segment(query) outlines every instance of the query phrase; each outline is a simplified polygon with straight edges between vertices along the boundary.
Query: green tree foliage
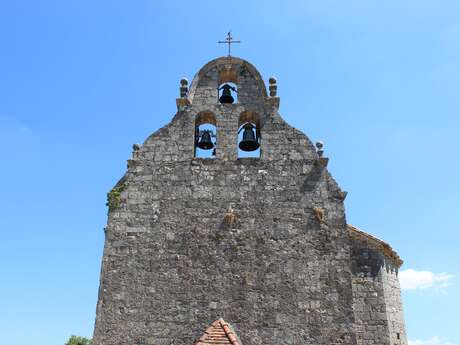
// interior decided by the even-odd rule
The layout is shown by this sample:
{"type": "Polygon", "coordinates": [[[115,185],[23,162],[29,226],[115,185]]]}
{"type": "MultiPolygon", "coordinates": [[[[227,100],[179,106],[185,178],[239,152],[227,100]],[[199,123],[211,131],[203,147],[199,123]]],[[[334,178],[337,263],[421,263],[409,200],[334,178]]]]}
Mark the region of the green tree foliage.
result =
{"type": "Polygon", "coordinates": [[[72,335],[66,343],[65,345],[90,345],[92,344],[92,340],[87,338],[78,336],[72,335]]]}

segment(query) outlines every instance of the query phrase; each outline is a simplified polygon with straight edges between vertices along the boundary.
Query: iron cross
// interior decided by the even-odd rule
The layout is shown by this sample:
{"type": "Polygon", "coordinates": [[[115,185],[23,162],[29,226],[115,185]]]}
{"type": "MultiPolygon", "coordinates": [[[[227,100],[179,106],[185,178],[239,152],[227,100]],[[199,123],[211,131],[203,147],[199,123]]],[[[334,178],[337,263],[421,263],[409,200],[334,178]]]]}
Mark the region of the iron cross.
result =
{"type": "Polygon", "coordinates": [[[230,30],[227,34],[226,40],[224,41],[218,41],[218,43],[224,43],[228,44],[228,56],[231,56],[231,44],[234,43],[241,43],[241,41],[239,41],[233,40],[233,37],[231,36],[231,32],[230,30]]]}

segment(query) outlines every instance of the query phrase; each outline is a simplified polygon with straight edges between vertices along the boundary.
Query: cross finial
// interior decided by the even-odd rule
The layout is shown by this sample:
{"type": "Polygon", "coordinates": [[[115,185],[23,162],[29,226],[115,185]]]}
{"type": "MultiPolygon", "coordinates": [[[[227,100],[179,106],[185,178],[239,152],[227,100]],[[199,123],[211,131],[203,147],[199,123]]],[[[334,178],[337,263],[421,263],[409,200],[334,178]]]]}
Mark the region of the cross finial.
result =
{"type": "Polygon", "coordinates": [[[241,43],[241,41],[233,40],[233,37],[231,35],[231,31],[229,31],[225,40],[226,41],[218,41],[218,43],[223,43],[228,44],[228,56],[231,56],[231,44],[234,43],[241,43]]]}

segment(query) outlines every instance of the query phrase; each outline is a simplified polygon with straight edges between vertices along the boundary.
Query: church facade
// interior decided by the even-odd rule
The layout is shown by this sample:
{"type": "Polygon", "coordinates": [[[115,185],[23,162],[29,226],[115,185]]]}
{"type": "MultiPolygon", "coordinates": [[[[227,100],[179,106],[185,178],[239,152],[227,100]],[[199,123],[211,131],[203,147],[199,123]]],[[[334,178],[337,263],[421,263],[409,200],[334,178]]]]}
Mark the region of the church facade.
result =
{"type": "Polygon", "coordinates": [[[125,174],[108,195],[109,211],[102,265],[93,345],[297,345],[341,344],[352,345],[407,345],[398,278],[398,270],[402,263],[396,252],[386,243],[347,224],[344,207],[345,192],[341,190],[327,169],[328,159],[324,157],[321,142],[314,146],[306,135],[285,122],[278,112],[277,80],[270,77],[268,91],[260,74],[251,63],[235,57],[222,57],[211,61],[201,68],[190,85],[184,78],[181,82],[176,114],[170,123],[154,133],[141,145],[135,145],[125,174]]]}

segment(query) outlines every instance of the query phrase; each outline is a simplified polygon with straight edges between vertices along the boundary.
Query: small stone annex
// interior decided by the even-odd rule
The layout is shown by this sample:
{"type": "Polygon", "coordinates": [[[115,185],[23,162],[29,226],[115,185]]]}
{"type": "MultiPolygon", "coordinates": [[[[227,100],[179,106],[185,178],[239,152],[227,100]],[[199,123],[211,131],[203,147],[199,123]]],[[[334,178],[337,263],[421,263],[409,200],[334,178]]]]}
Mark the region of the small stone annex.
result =
{"type": "Polygon", "coordinates": [[[135,144],[125,174],[108,194],[108,214],[93,343],[97,345],[352,345],[407,345],[398,276],[402,260],[388,244],[346,223],[344,200],[347,193],[341,190],[328,171],[322,143],[313,144],[306,135],[285,122],[278,112],[280,100],[277,94],[277,79],[269,78],[268,92],[262,77],[253,65],[242,59],[228,56],[214,59],[201,68],[190,85],[184,77],[180,83],[176,114],[170,123],[149,136],[142,145],[135,144]]]}

